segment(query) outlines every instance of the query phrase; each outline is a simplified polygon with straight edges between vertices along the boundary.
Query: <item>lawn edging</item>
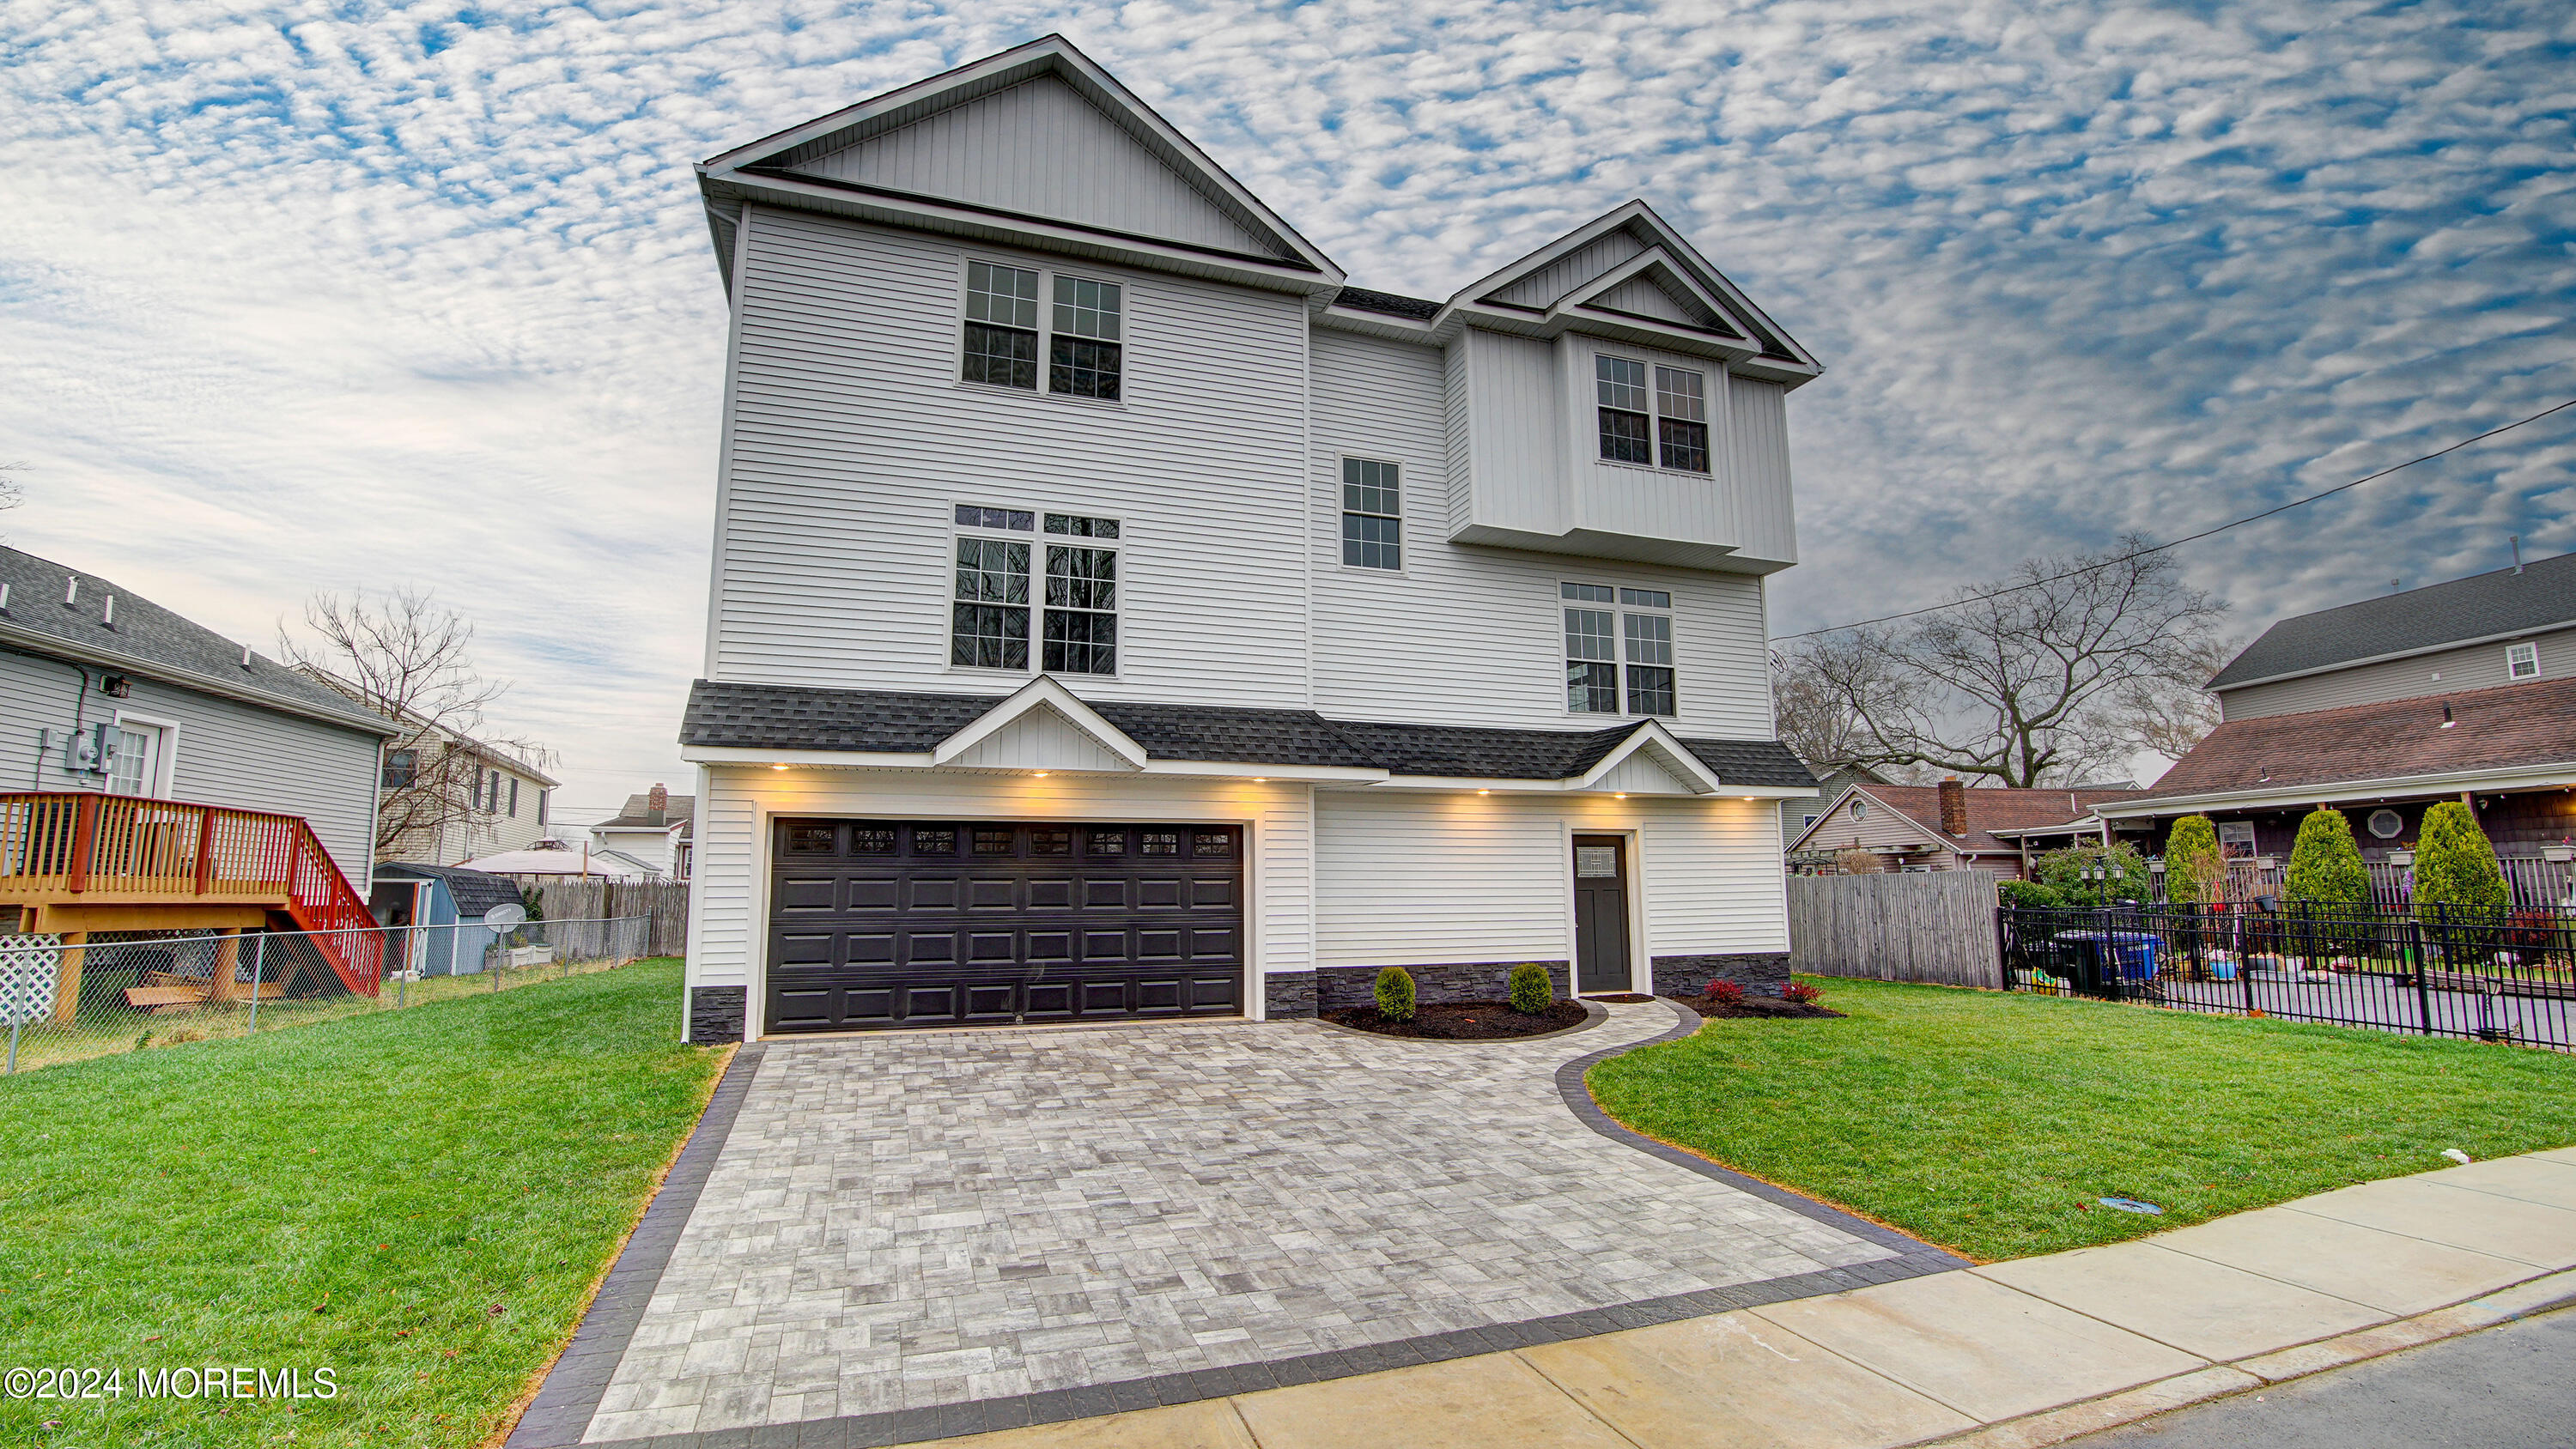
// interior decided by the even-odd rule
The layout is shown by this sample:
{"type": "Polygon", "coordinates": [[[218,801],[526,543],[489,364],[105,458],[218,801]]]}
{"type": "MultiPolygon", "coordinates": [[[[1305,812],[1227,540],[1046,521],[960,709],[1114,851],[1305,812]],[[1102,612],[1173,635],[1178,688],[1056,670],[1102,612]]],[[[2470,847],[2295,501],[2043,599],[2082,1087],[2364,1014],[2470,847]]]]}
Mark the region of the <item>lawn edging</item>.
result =
{"type": "Polygon", "coordinates": [[[1593,1097],[1585,1079],[1592,1066],[1631,1051],[1690,1038],[1698,1033],[1706,1018],[1675,1002],[1659,997],[1655,1000],[1673,1011],[1677,1024],[1662,1036],[1573,1059],[1558,1068],[1554,1078],[1561,1099],[1578,1120],[1595,1133],[1793,1211],[1834,1229],[1897,1250],[1895,1264],[1874,1263],[1848,1270],[1856,1272],[1902,1265],[1907,1269],[1872,1281],[1886,1281],[1973,1265],[1968,1257],[1837,1205],[1736,1170],[1696,1152],[1635,1131],[1608,1115],[1593,1097]]]}
{"type": "Polygon", "coordinates": [[[495,1439],[507,1449],[558,1449],[578,1445],[634,1333],[731,1132],[760,1064],[764,1047],[755,1043],[735,1048],[690,1135],[675,1155],[579,1316],[568,1345],[543,1369],[534,1392],[495,1439]]]}

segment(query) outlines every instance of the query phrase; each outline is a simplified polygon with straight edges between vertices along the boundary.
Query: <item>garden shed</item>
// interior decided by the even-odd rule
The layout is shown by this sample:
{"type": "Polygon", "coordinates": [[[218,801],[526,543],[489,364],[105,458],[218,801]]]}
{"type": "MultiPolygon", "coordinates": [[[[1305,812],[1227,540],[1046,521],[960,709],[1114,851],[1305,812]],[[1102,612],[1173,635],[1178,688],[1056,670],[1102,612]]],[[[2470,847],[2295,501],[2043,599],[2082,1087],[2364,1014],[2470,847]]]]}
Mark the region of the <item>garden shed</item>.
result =
{"type": "Polygon", "coordinates": [[[518,884],[509,878],[471,869],[400,863],[378,864],[370,903],[381,925],[410,929],[388,942],[387,969],[411,969],[422,977],[473,974],[483,969],[494,938],[478,925],[485,912],[501,904],[525,905],[518,884]]]}

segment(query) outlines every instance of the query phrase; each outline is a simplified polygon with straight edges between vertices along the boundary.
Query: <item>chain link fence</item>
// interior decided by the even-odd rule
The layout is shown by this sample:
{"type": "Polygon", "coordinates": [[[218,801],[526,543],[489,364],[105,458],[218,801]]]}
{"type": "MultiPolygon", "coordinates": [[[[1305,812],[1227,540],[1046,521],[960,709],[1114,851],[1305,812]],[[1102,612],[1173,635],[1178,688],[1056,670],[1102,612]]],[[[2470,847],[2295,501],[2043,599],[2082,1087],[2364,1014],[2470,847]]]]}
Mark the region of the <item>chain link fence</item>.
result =
{"type": "Polygon", "coordinates": [[[71,944],[59,935],[0,935],[0,1024],[7,1032],[5,1070],[14,1072],[120,1052],[270,1031],[317,1021],[396,1009],[627,965],[647,955],[651,945],[652,917],[641,915],[591,920],[534,920],[499,935],[477,923],[332,932],[246,931],[235,934],[200,931],[95,932],[71,944]],[[330,964],[363,956],[383,962],[374,995],[352,991],[330,964]]]}

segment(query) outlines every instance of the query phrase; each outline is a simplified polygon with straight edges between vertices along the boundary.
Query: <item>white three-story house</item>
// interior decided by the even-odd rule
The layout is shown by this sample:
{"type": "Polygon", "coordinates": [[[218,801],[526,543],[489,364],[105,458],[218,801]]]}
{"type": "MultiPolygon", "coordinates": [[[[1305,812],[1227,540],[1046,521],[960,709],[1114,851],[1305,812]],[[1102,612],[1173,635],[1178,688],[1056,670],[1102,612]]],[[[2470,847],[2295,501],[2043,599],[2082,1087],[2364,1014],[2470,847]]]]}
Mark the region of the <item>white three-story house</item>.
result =
{"type": "Polygon", "coordinates": [[[1777,802],[1815,787],[1774,736],[1763,579],[1795,561],[1784,401],[1819,365],[1646,204],[1633,201],[1436,302],[1368,291],[1085,55],[1052,36],[727,152],[698,168],[731,318],[706,652],[681,737],[700,774],[687,1010],[693,1038],[975,1023],[1303,1016],[1364,1000],[1379,967],[1408,967],[1427,1000],[1500,997],[1509,964],[1546,962],[1564,992],[1620,993],[1782,980],[1787,946],[1777,802]]]}

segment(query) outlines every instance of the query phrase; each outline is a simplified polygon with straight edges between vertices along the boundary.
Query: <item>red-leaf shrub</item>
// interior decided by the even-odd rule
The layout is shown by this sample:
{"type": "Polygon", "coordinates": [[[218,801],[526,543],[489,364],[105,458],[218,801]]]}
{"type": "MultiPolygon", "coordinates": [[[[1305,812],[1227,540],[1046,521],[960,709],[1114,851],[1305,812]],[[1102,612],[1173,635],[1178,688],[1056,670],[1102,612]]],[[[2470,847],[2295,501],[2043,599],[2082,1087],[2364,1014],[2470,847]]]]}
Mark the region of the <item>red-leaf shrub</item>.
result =
{"type": "Polygon", "coordinates": [[[1745,995],[1743,987],[1737,982],[1719,979],[1710,981],[1705,990],[1705,995],[1722,1005],[1732,1006],[1741,1004],[1745,995]]]}
{"type": "Polygon", "coordinates": [[[1822,996],[1819,988],[1803,983],[1791,982],[1783,986],[1780,994],[1783,1000],[1800,1005],[1812,1004],[1822,996]]]}

